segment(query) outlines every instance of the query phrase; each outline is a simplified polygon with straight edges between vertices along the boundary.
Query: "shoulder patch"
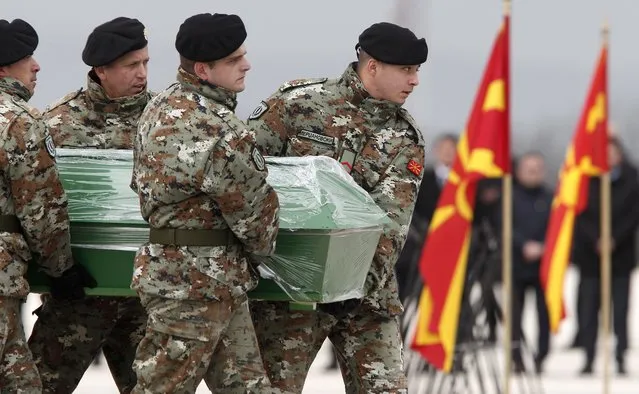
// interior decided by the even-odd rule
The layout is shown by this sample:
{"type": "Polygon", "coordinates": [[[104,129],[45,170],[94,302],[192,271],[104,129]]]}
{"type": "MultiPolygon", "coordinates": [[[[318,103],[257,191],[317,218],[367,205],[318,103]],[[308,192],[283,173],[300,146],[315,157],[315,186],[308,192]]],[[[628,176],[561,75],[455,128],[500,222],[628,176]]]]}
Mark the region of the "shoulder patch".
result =
{"type": "Polygon", "coordinates": [[[416,176],[420,176],[422,172],[423,168],[423,166],[419,163],[414,160],[410,160],[407,165],[407,169],[416,176]]]}
{"type": "Polygon", "coordinates": [[[84,88],[81,88],[76,91],[71,92],[61,98],[57,101],[50,105],[45,109],[45,112],[48,112],[76,98],[82,93],[83,89],[84,88]]]}
{"type": "Polygon", "coordinates": [[[56,148],[52,136],[47,134],[46,138],[45,139],[45,143],[46,149],[51,158],[55,159],[56,155],[56,148]]]}
{"type": "Polygon", "coordinates": [[[298,79],[286,82],[287,83],[282,84],[280,88],[280,92],[285,92],[291,89],[301,87],[317,84],[325,83],[329,78],[311,78],[309,79],[298,79]]]}
{"type": "Polygon", "coordinates": [[[261,153],[260,152],[257,147],[253,147],[252,154],[251,152],[251,157],[256,167],[259,171],[264,171],[266,168],[265,160],[261,153]]]}
{"type": "Polygon", "coordinates": [[[268,111],[269,107],[269,106],[265,101],[261,101],[261,103],[255,109],[248,118],[250,120],[255,120],[260,118],[264,113],[268,111]]]}

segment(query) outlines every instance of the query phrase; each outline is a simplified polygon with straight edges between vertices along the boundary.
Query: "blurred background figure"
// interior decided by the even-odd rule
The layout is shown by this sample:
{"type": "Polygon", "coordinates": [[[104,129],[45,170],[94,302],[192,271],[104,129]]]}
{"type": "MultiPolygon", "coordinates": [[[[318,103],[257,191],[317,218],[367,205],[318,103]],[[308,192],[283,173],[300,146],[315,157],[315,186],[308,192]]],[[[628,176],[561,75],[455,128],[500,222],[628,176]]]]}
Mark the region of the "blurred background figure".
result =
{"type": "MultiPolygon", "coordinates": [[[[637,178],[637,169],[629,160],[618,137],[611,137],[608,149],[611,183],[611,214],[612,234],[611,245],[613,321],[614,332],[616,337],[616,349],[615,353],[618,373],[622,375],[626,374],[625,355],[628,346],[628,314],[630,287],[630,277],[636,263],[636,232],[639,225],[639,182],[637,178]]],[[[579,334],[579,343],[584,349],[586,358],[581,374],[592,374],[599,323],[599,315],[601,291],[600,252],[601,243],[600,232],[600,177],[593,177],[589,184],[588,206],[576,220],[573,259],[581,273],[578,293],[578,298],[581,302],[578,306],[579,334]]]]}
{"type": "MultiPolygon", "coordinates": [[[[512,297],[512,329],[513,351],[512,355],[513,367],[516,373],[526,372],[522,357],[522,349],[524,345],[525,337],[522,332],[522,316],[524,308],[525,297],[528,290],[534,290],[535,294],[539,333],[534,361],[535,372],[539,374],[543,371],[543,363],[549,351],[549,325],[547,309],[539,275],[541,259],[543,255],[545,238],[552,204],[553,194],[544,184],[544,180],[546,173],[544,156],[538,152],[529,152],[522,155],[515,164],[515,180],[513,184],[512,203],[513,222],[512,255],[513,290],[512,297]]],[[[499,210],[500,224],[501,224],[501,210],[499,210]]]]}

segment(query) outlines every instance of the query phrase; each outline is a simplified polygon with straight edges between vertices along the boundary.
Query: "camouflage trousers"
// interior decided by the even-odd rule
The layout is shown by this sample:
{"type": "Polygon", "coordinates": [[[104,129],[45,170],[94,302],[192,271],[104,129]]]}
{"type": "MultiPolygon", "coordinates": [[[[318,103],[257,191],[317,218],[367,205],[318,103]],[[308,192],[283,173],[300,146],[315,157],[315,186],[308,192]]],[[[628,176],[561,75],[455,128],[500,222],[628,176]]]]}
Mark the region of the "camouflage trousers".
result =
{"type": "Polygon", "coordinates": [[[73,393],[85,372],[102,349],[104,355],[117,387],[121,393],[130,393],[137,379],[132,367],[137,346],[144,335],[146,320],[146,313],[137,297],[105,297],[91,296],[83,300],[73,301],[59,301],[48,297],[41,308],[36,313],[38,317],[29,340],[29,344],[41,376],[45,393],[73,393]]]}
{"type": "Polygon", "coordinates": [[[145,336],[139,345],[134,366],[139,380],[132,393],[138,394],[173,393],[194,393],[203,379],[213,393],[281,393],[272,389],[263,366],[248,307],[247,295],[234,299],[229,294],[219,301],[175,300],[141,294],[141,299],[147,310],[149,316],[145,336]]]}
{"type": "Polygon", "coordinates": [[[403,369],[402,342],[397,318],[384,317],[370,311],[364,306],[360,306],[350,312],[341,314],[318,311],[290,311],[287,302],[251,301],[251,311],[265,367],[274,387],[286,388],[300,394],[310,367],[326,338],[330,339],[334,347],[345,384],[346,393],[364,393],[387,394],[407,393],[407,383],[403,369]]]}
{"type": "Polygon", "coordinates": [[[42,393],[42,387],[39,374],[27,344],[21,318],[20,309],[20,304],[21,300],[17,298],[0,297],[0,393],[19,393],[23,394],[42,393]]]}

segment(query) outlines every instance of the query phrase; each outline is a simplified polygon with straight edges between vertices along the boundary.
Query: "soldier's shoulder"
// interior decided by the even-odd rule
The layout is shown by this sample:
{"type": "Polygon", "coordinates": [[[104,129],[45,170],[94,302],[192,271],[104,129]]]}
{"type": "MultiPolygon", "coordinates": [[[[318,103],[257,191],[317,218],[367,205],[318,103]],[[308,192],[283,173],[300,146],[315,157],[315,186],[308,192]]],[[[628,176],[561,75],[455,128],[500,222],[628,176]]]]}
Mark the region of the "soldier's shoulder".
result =
{"type": "Polygon", "coordinates": [[[326,83],[329,79],[325,77],[320,78],[312,78],[296,79],[288,81],[282,84],[278,89],[280,93],[284,93],[295,89],[317,85],[326,83]]]}
{"type": "Polygon", "coordinates": [[[44,112],[46,114],[67,105],[73,100],[75,100],[80,97],[83,93],[84,89],[80,87],[78,90],[72,91],[67,94],[56,101],[47,107],[44,112]]]}
{"type": "Polygon", "coordinates": [[[180,102],[180,100],[169,100],[170,98],[174,98],[180,96],[184,96],[184,92],[179,89],[179,84],[176,82],[171,84],[165,88],[159,91],[147,91],[148,100],[145,108],[145,112],[163,110],[167,110],[175,104],[180,102]]]}
{"type": "Polygon", "coordinates": [[[147,90],[147,97],[148,101],[151,101],[154,97],[158,96],[161,92],[151,91],[153,90],[147,90]]]}
{"type": "Polygon", "coordinates": [[[17,118],[24,118],[27,122],[31,122],[38,119],[41,119],[42,115],[40,111],[36,108],[31,106],[25,101],[21,99],[16,97],[12,97],[11,102],[14,109],[13,111],[17,118]]]}
{"type": "Polygon", "coordinates": [[[405,108],[401,108],[399,112],[401,118],[407,122],[410,127],[408,128],[409,134],[414,141],[419,145],[423,145],[425,144],[423,136],[421,131],[416,121],[409,112],[405,108]]]}

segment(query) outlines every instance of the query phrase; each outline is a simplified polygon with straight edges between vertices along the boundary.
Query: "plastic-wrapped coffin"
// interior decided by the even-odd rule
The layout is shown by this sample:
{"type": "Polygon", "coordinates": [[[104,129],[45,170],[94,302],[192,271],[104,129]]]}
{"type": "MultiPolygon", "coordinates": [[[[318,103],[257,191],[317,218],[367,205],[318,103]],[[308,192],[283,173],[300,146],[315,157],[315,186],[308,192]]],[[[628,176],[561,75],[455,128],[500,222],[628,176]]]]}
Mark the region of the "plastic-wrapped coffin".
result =
{"type": "MultiPolygon", "coordinates": [[[[251,298],[316,303],[363,297],[365,280],[383,227],[389,219],[364,190],[357,185],[337,161],[327,157],[269,158],[265,160],[269,171],[268,181],[276,189],[280,202],[280,228],[275,255],[261,260],[259,268],[262,278],[258,287],[251,292],[251,298]]],[[[100,295],[131,296],[135,294],[130,288],[134,256],[140,245],[148,241],[148,225],[140,216],[138,197],[129,187],[132,170],[132,152],[119,150],[58,149],[57,160],[64,187],[68,195],[73,253],[77,260],[86,266],[98,281],[98,288],[88,290],[89,294],[100,295]]],[[[33,292],[47,291],[47,280],[35,270],[33,263],[28,274],[33,292]]]]}

